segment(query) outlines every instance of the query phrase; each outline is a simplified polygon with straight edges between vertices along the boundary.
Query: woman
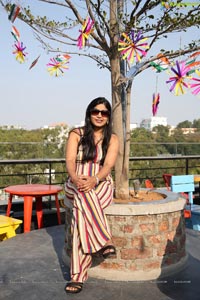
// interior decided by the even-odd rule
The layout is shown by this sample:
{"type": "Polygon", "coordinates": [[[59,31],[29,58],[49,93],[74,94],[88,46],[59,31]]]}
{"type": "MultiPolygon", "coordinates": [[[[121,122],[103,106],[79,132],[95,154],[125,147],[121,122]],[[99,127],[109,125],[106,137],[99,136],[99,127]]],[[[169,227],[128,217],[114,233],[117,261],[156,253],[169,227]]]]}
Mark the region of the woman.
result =
{"type": "Polygon", "coordinates": [[[87,107],[85,119],[85,126],[73,129],[69,135],[66,152],[66,165],[69,176],[65,189],[67,197],[73,200],[72,240],[71,269],[71,281],[66,284],[65,289],[66,293],[77,293],[82,290],[83,282],[87,280],[88,276],[88,270],[92,263],[92,253],[101,253],[104,258],[117,254],[112,242],[110,230],[103,210],[112,203],[113,193],[113,182],[110,173],[117,159],[119,144],[117,136],[112,133],[111,105],[104,97],[100,97],[93,100],[87,107]]]}

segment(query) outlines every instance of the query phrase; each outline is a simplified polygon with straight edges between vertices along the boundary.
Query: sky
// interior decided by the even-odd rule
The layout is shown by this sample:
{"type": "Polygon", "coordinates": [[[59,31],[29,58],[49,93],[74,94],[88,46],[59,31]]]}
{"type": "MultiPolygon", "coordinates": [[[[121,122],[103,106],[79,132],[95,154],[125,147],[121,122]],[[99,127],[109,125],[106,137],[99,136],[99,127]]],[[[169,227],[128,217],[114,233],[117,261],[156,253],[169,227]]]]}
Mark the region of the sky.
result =
{"type": "MultiPolygon", "coordinates": [[[[71,126],[79,124],[84,120],[85,112],[87,106],[92,99],[101,96],[105,97],[111,101],[111,84],[109,71],[98,68],[95,62],[87,58],[74,56],[70,59],[69,68],[61,77],[53,77],[48,74],[46,65],[54,55],[44,51],[39,43],[35,38],[32,30],[18,19],[12,24],[8,19],[8,15],[4,9],[0,6],[0,42],[1,48],[0,55],[1,69],[0,67],[1,81],[1,109],[0,126],[7,125],[15,125],[22,126],[28,129],[38,128],[56,123],[64,122],[71,126]],[[15,57],[12,53],[13,49],[14,39],[10,32],[13,24],[19,31],[23,42],[26,47],[27,56],[27,60],[23,65],[16,61],[15,57]],[[29,70],[30,65],[39,54],[40,58],[35,67],[29,70]]],[[[160,102],[157,114],[158,117],[166,117],[169,125],[175,126],[180,122],[187,120],[192,121],[200,118],[200,97],[192,95],[189,91],[184,95],[176,96],[169,91],[169,87],[166,83],[170,76],[165,72],[158,74],[152,69],[143,72],[136,77],[133,82],[131,101],[131,123],[140,123],[143,119],[152,117],[152,95],[156,92],[160,92],[160,102]]],[[[195,39],[199,38],[199,31],[196,29],[191,31],[187,35],[180,33],[174,34],[170,40],[166,39],[160,42],[160,49],[174,45],[186,44],[189,38],[195,39]]],[[[43,4],[33,5],[33,11],[40,15],[44,10],[43,4]]],[[[55,14],[51,7],[45,13],[51,16],[55,14]]],[[[62,13],[61,10],[57,12],[58,16],[62,13]]],[[[31,1],[21,1],[22,4],[31,1]]]]}

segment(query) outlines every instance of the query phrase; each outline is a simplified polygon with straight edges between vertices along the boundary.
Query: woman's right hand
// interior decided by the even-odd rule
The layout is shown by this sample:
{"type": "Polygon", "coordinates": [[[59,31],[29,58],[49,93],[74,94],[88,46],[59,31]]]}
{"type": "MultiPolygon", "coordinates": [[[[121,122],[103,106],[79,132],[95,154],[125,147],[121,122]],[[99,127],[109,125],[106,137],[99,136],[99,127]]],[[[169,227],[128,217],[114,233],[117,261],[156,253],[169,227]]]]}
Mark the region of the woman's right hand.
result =
{"type": "Polygon", "coordinates": [[[72,179],[73,184],[77,187],[77,189],[81,190],[83,187],[85,183],[85,181],[81,176],[77,176],[73,178],[72,179]]]}

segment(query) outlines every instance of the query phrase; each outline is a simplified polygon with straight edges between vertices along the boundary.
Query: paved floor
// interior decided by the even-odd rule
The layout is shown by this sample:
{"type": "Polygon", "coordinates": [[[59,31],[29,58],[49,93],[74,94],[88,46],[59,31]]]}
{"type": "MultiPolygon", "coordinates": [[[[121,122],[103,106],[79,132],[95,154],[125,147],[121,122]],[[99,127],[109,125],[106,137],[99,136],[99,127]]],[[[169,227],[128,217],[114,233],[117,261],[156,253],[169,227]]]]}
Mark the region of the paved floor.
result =
{"type": "Polygon", "coordinates": [[[72,295],[64,293],[64,286],[69,274],[67,268],[63,265],[62,258],[62,252],[64,241],[64,225],[49,227],[39,230],[32,231],[26,234],[20,234],[13,238],[0,243],[0,300],[61,300],[65,299],[106,300],[168,300],[172,299],[177,300],[200,300],[200,232],[189,229],[187,229],[187,240],[186,245],[189,256],[188,262],[186,268],[177,274],[164,279],[151,281],[137,282],[124,282],[108,281],[90,278],[84,286],[83,291],[79,294],[72,295]]]}

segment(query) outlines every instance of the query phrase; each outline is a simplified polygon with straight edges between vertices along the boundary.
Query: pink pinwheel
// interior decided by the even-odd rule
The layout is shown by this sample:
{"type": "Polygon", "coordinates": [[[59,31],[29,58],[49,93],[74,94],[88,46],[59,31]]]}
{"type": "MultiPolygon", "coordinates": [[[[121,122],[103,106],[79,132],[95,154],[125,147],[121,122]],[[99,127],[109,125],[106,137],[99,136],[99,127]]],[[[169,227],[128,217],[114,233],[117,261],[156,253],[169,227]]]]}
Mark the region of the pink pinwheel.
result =
{"type": "Polygon", "coordinates": [[[87,17],[82,27],[82,30],[79,30],[80,34],[78,38],[78,42],[77,45],[79,48],[80,49],[84,48],[86,45],[87,39],[88,41],[90,34],[93,32],[94,28],[93,30],[94,21],[87,17]]]}
{"type": "Polygon", "coordinates": [[[175,76],[169,78],[169,80],[165,82],[167,83],[171,83],[170,92],[174,91],[176,96],[179,96],[180,94],[184,94],[185,92],[183,88],[183,86],[187,88],[189,88],[189,84],[184,81],[188,79],[189,79],[188,72],[190,71],[190,67],[186,65],[186,64],[184,61],[180,62],[176,61],[176,65],[177,69],[176,70],[173,66],[171,69],[175,74],[175,76]]]}
{"type": "Polygon", "coordinates": [[[136,34],[132,29],[128,35],[126,33],[122,33],[122,38],[124,39],[120,39],[118,43],[118,51],[120,51],[123,59],[126,59],[132,63],[134,62],[134,56],[136,57],[136,61],[139,62],[141,61],[141,55],[146,57],[147,51],[141,48],[143,48],[148,49],[149,47],[147,43],[146,42],[144,43],[145,40],[147,40],[147,38],[144,38],[140,31],[137,33],[136,34]]]}
{"type": "MultiPolygon", "coordinates": [[[[195,88],[192,92],[193,95],[196,95],[200,93],[200,79],[196,78],[192,78],[192,80],[196,81],[197,83],[190,84],[191,89],[192,88],[195,88]]],[[[200,71],[196,70],[196,72],[200,78],[200,71]]]]}
{"type": "Polygon", "coordinates": [[[23,51],[27,48],[25,47],[24,47],[22,42],[19,41],[15,43],[14,46],[16,50],[12,51],[14,52],[12,53],[16,55],[16,60],[21,63],[24,63],[25,62],[25,58],[27,53],[23,51]]]}
{"type": "Polygon", "coordinates": [[[69,63],[70,56],[66,54],[67,55],[59,55],[54,58],[51,58],[49,63],[47,64],[48,68],[47,69],[50,74],[51,75],[55,75],[57,78],[59,75],[63,75],[65,70],[69,68],[67,64],[69,63]]]}
{"type": "Polygon", "coordinates": [[[155,116],[157,112],[159,103],[160,103],[160,94],[159,93],[157,94],[154,93],[153,95],[152,110],[153,116],[155,116]]]}

